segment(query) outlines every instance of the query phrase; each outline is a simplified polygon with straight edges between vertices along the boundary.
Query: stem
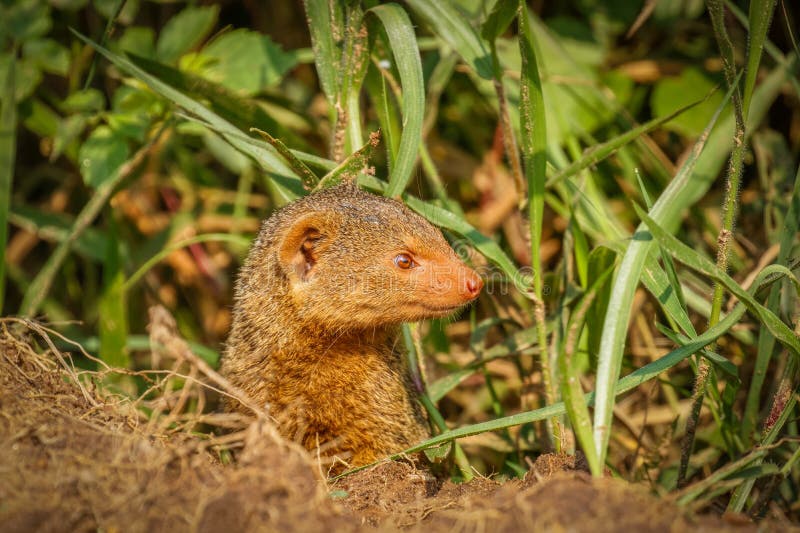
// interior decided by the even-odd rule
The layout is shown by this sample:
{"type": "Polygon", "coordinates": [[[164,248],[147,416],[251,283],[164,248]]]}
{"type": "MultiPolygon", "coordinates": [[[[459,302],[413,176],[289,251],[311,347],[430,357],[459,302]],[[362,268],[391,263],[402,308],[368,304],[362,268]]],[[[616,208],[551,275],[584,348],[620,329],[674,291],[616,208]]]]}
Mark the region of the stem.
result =
{"type": "MultiPolygon", "coordinates": [[[[537,56],[526,3],[520,0],[518,19],[521,59],[520,114],[521,146],[523,152],[528,188],[528,214],[531,239],[531,266],[533,270],[533,291],[529,296],[533,302],[538,341],[540,348],[540,363],[544,388],[545,403],[550,406],[556,402],[556,393],[553,386],[550,359],[550,351],[547,341],[545,305],[543,299],[543,271],[540,252],[546,177],[546,154],[547,142],[546,123],[542,85],[537,64],[537,56]]],[[[558,417],[547,418],[548,434],[556,451],[560,451],[560,430],[558,417]]]]}
{"type": "MultiPolygon", "coordinates": [[[[748,111],[743,109],[741,96],[736,75],[732,44],[728,36],[724,21],[724,10],[722,0],[707,0],[707,7],[723,61],[725,75],[728,86],[733,88],[732,100],[734,109],[735,125],[734,143],[730,159],[726,183],[723,220],[717,241],[718,245],[716,261],[717,267],[726,272],[728,265],[729,246],[733,233],[733,228],[738,206],[738,196],[743,164],[745,129],[744,117],[748,111]]],[[[692,410],[687,423],[686,432],[681,444],[681,459],[677,482],[678,487],[683,487],[686,483],[686,474],[695,438],[698,421],[708,380],[713,371],[707,361],[700,359],[697,377],[694,385],[692,410]]],[[[721,283],[715,283],[711,312],[708,323],[708,328],[712,328],[719,322],[725,289],[721,283]]]]}
{"type": "Polygon", "coordinates": [[[517,189],[518,201],[521,207],[524,205],[526,193],[525,179],[518,147],[511,123],[504,87],[502,82],[502,78],[498,76],[494,81],[494,86],[498,100],[501,128],[504,147],[511,169],[515,185],[517,189]]]}

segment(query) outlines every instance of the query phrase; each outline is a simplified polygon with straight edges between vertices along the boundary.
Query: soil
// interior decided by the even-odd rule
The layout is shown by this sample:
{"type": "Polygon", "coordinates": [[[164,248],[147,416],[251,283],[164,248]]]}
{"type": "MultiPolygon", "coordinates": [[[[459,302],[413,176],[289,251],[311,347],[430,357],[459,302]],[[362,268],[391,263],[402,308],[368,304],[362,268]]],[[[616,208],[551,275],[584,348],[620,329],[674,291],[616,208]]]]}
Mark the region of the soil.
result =
{"type": "Polygon", "coordinates": [[[481,477],[460,485],[441,481],[405,462],[384,463],[329,484],[313,459],[295,445],[281,439],[267,422],[254,422],[242,434],[241,448],[233,464],[222,464],[212,449],[210,435],[156,430],[135,406],[86,380],[74,381],[75,371],[54,347],[37,354],[27,331],[11,333],[7,321],[0,324],[0,530],[5,531],[336,531],[388,530],[461,531],[756,531],[756,525],[740,517],[692,516],[668,500],[655,498],[644,488],[611,478],[593,479],[572,456],[542,455],[523,479],[501,483],[481,477]]]}

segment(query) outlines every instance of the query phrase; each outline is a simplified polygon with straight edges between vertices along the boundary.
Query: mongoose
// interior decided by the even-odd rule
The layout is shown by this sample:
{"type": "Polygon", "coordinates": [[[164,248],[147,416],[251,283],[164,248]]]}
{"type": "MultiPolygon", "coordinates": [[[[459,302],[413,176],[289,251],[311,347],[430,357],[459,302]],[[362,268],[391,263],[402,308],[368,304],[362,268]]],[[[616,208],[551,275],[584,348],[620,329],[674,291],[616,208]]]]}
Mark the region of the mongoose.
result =
{"type": "MultiPolygon", "coordinates": [[[[241,270],[236,284],[232,328],[222,363],[222,373],[260,406],[265,406],[285,437],[301,442],[308,450],[318,449],[330,461],[337,457],[350,466],[364,465],[420,442],[430,436],[404,357],[397,346],[399,323],[449,315],[477,297],[483,284],[479,275],[461,261],[437,228],[399,202],[359,190],[355,184],[346,183],[301,198],[274,213],[263,224],[241,270]]],[[[229,401],[226,408],[233,411],[244,409],[237,401],[229,401]]]]}

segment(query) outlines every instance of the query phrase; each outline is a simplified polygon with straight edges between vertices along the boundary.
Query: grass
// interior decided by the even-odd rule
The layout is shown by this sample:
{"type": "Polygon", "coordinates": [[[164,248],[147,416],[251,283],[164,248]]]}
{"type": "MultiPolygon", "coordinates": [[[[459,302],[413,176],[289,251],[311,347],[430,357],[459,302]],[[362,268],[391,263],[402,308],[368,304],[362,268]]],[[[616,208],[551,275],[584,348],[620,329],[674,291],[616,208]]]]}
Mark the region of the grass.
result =
{"type": "MultiPolygon", "coordinates": [[[[305,0],[301,25],[286,26],[312,45],[284,56],[272,40],[260,41],[272,61],[252,56],[253,71],[279,81],[255,91],[214,81],[204,41],[183,39],[171,25],[149,27],[149,4],[129,21],[122,2],[96,26],[66,30],[52,13],[52,30],[20,17],[4,70],[16,74],[15,63],[67,81],[60,96],[35,79],[6,75],[0,128],[0,227],[12,227],[0,263],[9,267],[3,311],[65,321],[64,332],[90,340],[106,363],[134,368],[148,364],[141,344],[147,306],[156,301],[172,307],[182,332],[212,361],[220,350],[229,323],[230,281],[261,219],[273,209],[321,187],[354,177],[367,190],[399,199],[436,225],[491,282],[475,308],[449,324],[412,325],[403,331],[413,370],[430,378],[423,399],[437,435],[405,452],[431,449],[456,456],[455,479],[469,479],[475,470],[513,476],[525,471],[529,459],[546,451],[584,452],[594,476],[610,470],[700,509],[721,498],[731,510],[760,514],[771,497],[796,520],[797,466],[798,314],[797,246],[800,176],[796,132],[774,117],[798,118],[797,44],[769,25],[787,25],[797,11],[768,0],[751,2],[748,18],[735,6],[712,0],[702,15],[654,12],[629,42],[619,38],[638,13],[603,11],[610,24],[593,25],[562,7],[533,12],[521,1],[479,7],[455,2],[355,3],[305,0]],[[671,107],[657,114],[653,86],[668,80],[662,70],[649,80],[637,70],[644,64],[666,68],[663,57],[680,57],[681,68],[697,67],[718,86],[715,93],[676,95],[671,107]],[[30,55],[25,43],[49,34],[65,50],[67,67],[30,55]],[[689,49],[688,21],[717,38],[689,49]],[[464,440],[491,431],[499,431],[503,446],[464,440]],[[64,149],[45,160],[28,152],[57,145],[64,149]],[[82,150],[95,130],[107,134],[93,151],[82,150]],[[646,30],[663,36],[661,46],[641,35],[646,30]],[[24,157],[13,158],[19,131],[24,157]],[[50,225],[52,211],[60,213],[58,232],[50,225]],[[100,179],[85,169],[110,168],[100,179]],[[724,94],[711,112],[705,103],[724,94]],[[116,153],[132,154],[114,166],[116,153]]],[[[187,6],[176,15],[202,24],[210,43],[226,33],[220,12],[187,6]]],[[[0,268],[0,295],[6,276],[0,268]]]]}

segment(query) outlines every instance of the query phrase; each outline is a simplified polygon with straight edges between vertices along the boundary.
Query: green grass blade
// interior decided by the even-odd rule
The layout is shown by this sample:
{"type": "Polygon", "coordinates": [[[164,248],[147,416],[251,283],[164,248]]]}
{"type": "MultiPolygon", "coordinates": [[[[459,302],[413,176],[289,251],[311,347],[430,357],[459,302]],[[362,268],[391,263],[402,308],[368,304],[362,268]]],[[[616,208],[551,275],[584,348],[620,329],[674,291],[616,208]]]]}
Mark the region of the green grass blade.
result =
{"type": "Polygon", "coordinates": [[[487,80],[491,80],[493,76],[493,68],[489,48],[470,24],[454,6],[450,0],[408,0],[406,2],[417,15],[425,21],[429,28],[461,56],[466,64],[475,70],[478,75],[487,80]]]}
{"type": "MultiPolygon", "coordinates": [[[[785,56],[779,48],[768,39],[764,40],[764,49],[767,53],[775,62],[783,67],[787,68],[800,57],[800,50],[798,50],[791,27],[787,25],[787,31],[795,50],[795,54],[794,58],[785,56]]],[[[747,31],[750,32],[750,24],[747,15],[737,6],[730,0],[725,0],[726,7],[747,31]]],[[[795,91],[796,95],[800,95],[800,82],[796,76],[790,76],[789,81],[792,85],[795,91]]]]}
{"type": "MultiPolygon", "coordinates": [[[[619,376],[633,297],[652,243],[648,241],[642,241],[634,239],[629,244],[621,262],[613,287],[603,327],[598,362],[596,391],[597,401],[594,413],[594,441],[596,451],[602,465],[605,461],[615,397],[613,393],[619,376]]],[[[660,222],[668,221],[673,225],[684,208],[688,207],[687,200],[697,185],[696,181],[691,179],[695,166],[723,107],[730,97],[730,90],[703,133],[696,143],[690,155],[650,211],[654,219],[660,222]]],[[[642,223],[636,231],[642,231],[647,227],[642,223]]]]}
{"type": "MultiPolygon", "coordinates": [[[[605,246],[596,246],[589,255],[587,269],[587,278],[591,280],[599,276],[609,268],[614,266],[616,261],[616,255],[613,250],[605,246]]],[[[599,289],[594,301],[589,311],[587,321],[592,324],[602,324],[604,320],[610,298],[611,285],[611,280],[607,280],[603,287],[599,289]]],[[[590,354],[594,357],[599,351],[602,330],[598,327],[590,327],[587,332],[588,348],[590,354]]]]}
{"type": "MultiPolygon", "coordinates": [[[[699,353],[726,373],[733,378],[739,380],[738,368],[735,364],[718,354],[707,349],[703,349],[699,353]]],[[[691,338],[669,329],[660,324],[656,323],[656,328],[660,332],[674,343],[678,345],[684,345],[691,341],[691,338]]]]}
{"type": "Polygon", "coordinates": [[[703,99],[685,106],[667,115],[653,119],[610,140],[590,147],[584,152],[581,158],[575,161],[552,177],[547,182],[547,186],[550,187],[562,180],[573,176],[585,169],[595,165],[613,154],[622,147],[636,140],[641,136],[648,133],[707,100],[708,96],[703,99]]]}
{"type": "Polygon", "coordinates": [[[312,190],[317,186],[319,179],[309,168],[290,151],[283,142],[273,137],[268,133],[257,128],[250,128],[250,131],[258,134],[278,152],[297,175],[300,176],[303,185],[306,190],[312,190]]]}
{"type": "MultiPolygon", "coordinates": [[[[688,316],[686,312],[687,307],[681,284],[678,277],[674,263],[671,258],[664,250],[659,247],[659,251],[669,282],[670,288],[675,295],[675,299],[670,299],[670,304],[674,301],[676,306],[680,309],[680,316],[688,320],[688,316]]],[[[684,328],[685,332],[693,334],[695,333],[690,321],[689,328],[684,328]]],[[[645,191],[645,197],[647,201],[647,210],[651,209],[652,205],[649,201],[645,191]]],[[[644,193],[644,188],[641,189],[644,193]]],[[[647,264],[645,268],[649,266],[647,264]]]]}
{"type": "MultiPolygon", "coordinates": [[[[762,387],[767,374],[767,369],[772,356],[775,341],[774,337],[769,330],[760,330],[758,341],[758,351],[749,389],[742,421],[741,435],[749,442],[751,433],[755,428],[759,407],[762,387]]],[[[779,253],[775,263],[786,266],[795,241],[797,237],[800,223],[800,167],[799,165],[795,178],[794,186],[788,210],[784,219],[784,227],[781,233],[779,253]]],[[[781,295],[781,287],[777,285],[771,288],[766,307],[773,312],[777,311],[781,295]]]]}
{"type": "Polygon", "coordinates": [[[128,326],[127,307],[125,293],[122,289],[125,277],[121,262],[120,243],[117,237],[116,224],[111,213],[109,213],[110,219],[107,246],[103,268],[104,287],[98,303],[98,334],[100,341],[100,358],[114,368],[128,368],[130,364],[126,343],[128,332],[128,326]]]}
{"type": "Polygon", "coordinates": [[[542,296],[542,283],[540,253],[545,184],[547,137],[544,103],[532,32],[527,17],[527,9],[522,1],[519,15],[520,47],[522,60],[521,75],[520,108],[520,146],[522,150],[525,166],[525,172],[528,183],[529,220],[531,236],[532,266],[534,269],[534,290],[538,299],[542,296]]]}
{"type": "MultiPolygon", "coordinates": [[[[660,267],[652,253],[646,260],[641,279],[647,290],[656,298],[665,314],[686,334],[690,336],[696,335],[696,331],[690,319],[683,299],[679,296],[676,284],[680,287],[678,280],[671,277],[660,267]]],[[[662,250],[661,252],[670,259],[670,264],[674,267],[670,257],[662,250]]]]}
{"type": "MultiPolygon", "coordinates": [[[[528,199],[528,210],[531,245],[531,265],[533,269],[533,291],[534,313],[539,333],[540,361],[545,400],[549,405],[555,402],[556,394],[553,382],[555,377],[551,369],[546,332],[546,313],[543,298],[543,275],[540,252],[544,206],[547,158],[547,132],[543,93],[533,35],[528,18],[527,4],[520,0],[518,13],[519,43],[521,58],[520,103],[520,146],[523,156],[525,177],[527,181],[528,199]]],[[[560,450],[560,433],[557,419],[548,421],[547,428],[556,451],[560,450]]]]}
{"type": "Polygon", "coordinates": [[[365,86],[374,107],[386,148],[388,167],[390,171],[394,166],[399,148],[399,141],[401,137],[401,125],[398,119],[396,110],[393,104],[394,101],[390,95],[383,69],[374,65],[369,70],[365,80],[365,86]]]}
{"type": "Polygon", "coordinates": [[[337,67],[340,63],[340,51],[336,44],[337,40],[334,36],[334,32],[341,33],[343,29],[343,16],[340,2],[331,2],[327,0],[304,0],[305,7],[311,39],[314,59],[321,86],[328,100],[331,104],[335,103],[339,92],[338,84],[339,74],[337,67]]]}
{"type": "Polygon", "coordinates": [[[390,197],[398,197],[404,190],[411,177],[416,162],[425,106],[425,94],[421,61],[413,28],[406,12],[397,4],[390,3],[373,7],[367,12],[378,18],[384,27],[399,75],[402,88],[402,118],[403,126],[396,160],[390,176],[388,187],[385,194],[390,197]]]}
{"type": "Polygon", "coordinates": [[[364,20],[363,10],[358,3],[353,3],[347,10],[344,47],[344,56],[341,62],[342,79],[340,87],[340,106],[347,120],[346,127],[344,153],[349,154],[354,151],[364,143],[361,126],[360,99],[361,89],[369,64],[370,52],[364,20]]]}
{"type": "MultiPolygon", "coordinates": [[[[768,452],[768,450],[756,450],[745,456],[718,469],[707,477],[682,491],[677,501],[679,505],[683,505],[687,504],[699,496],[702,492],[711,487],[715,484],[738,472],[757,460],[763,458],[768,452]]],[[[774,470],[777,471],[777,466],[774,470]]]]}
{"type": "Polygon", "coordinates": [[[575,367],[573,359],[588,312],[596,296],[614,269],[612,265],[597,277],[576,306],[569,319],[566,329],[565,338],[558,358],[562,395],[567,413],[579,442],[586,456],[591,471],[594,476],[601,476],[603,472],[603,466],[598,457],[592,444],[592,423],[578,371],[575,367]]]}
{"type": "Polygon", "coordinates": [[[5,77],[6,83],[2,89],[2,95],[0,115],[0,314],[2,314],[4,304],[5,286],[6,244],[8,236],[8,223],[10,211],[10,201],[15,164],[17,112],[15,95],[16,45],[12,50],[8,64],[8,72],[5,77]]]}
{"type": "MultiPolygon", "coordinates": [[[[785,324],[771,311],[759,303],[724,271],[711,261],[680,241],[661,227],[656,221],[641,209],[638,205],[634,204],[634,209],[653,235],[670,255],[683,264],[715,280],[742,301],[749,311],[763,323],[780,342],[793,351],[795,355],[800,356],[800,340],[789,327],[785,324]]],[[[786,267],[774,265],[784,270],[788,278],[796,284],[796,290],[800,288],[800,283],[786,267]]],[[[638,233],[640,239],[650,240],[645,233],[638,233]]]]}
{"type": "Polygon", "coordinates": [[[743,111],[745,118],[748,112],[757,77],[759,65],[775,6],[775,0],[751,0],[749,7],[749,26],[748,39],[747,62],[743,94],[743,111]]]}
{"type": "MultiPolygon", "coordinates": [[[[187,343],[193,352],[214,368],[218,368],[220,356],[218,352],[211,348],[188,339],[187,343]]],[[[152,346],[149,335],[143,335],[131,334],[126,337],[125,347],[129,352],[138,351],[152,351],[152,346]]],[[[91,354],[99,354],[100,346],[100,342],[99,338],[95,336],[82,338],[80,337],[72,337],[71,340],[79,345],[91,354]]],[[[54,340],[55,344],[61,348],[62,344],[65,348],[71,345],[54,340]]]]}

